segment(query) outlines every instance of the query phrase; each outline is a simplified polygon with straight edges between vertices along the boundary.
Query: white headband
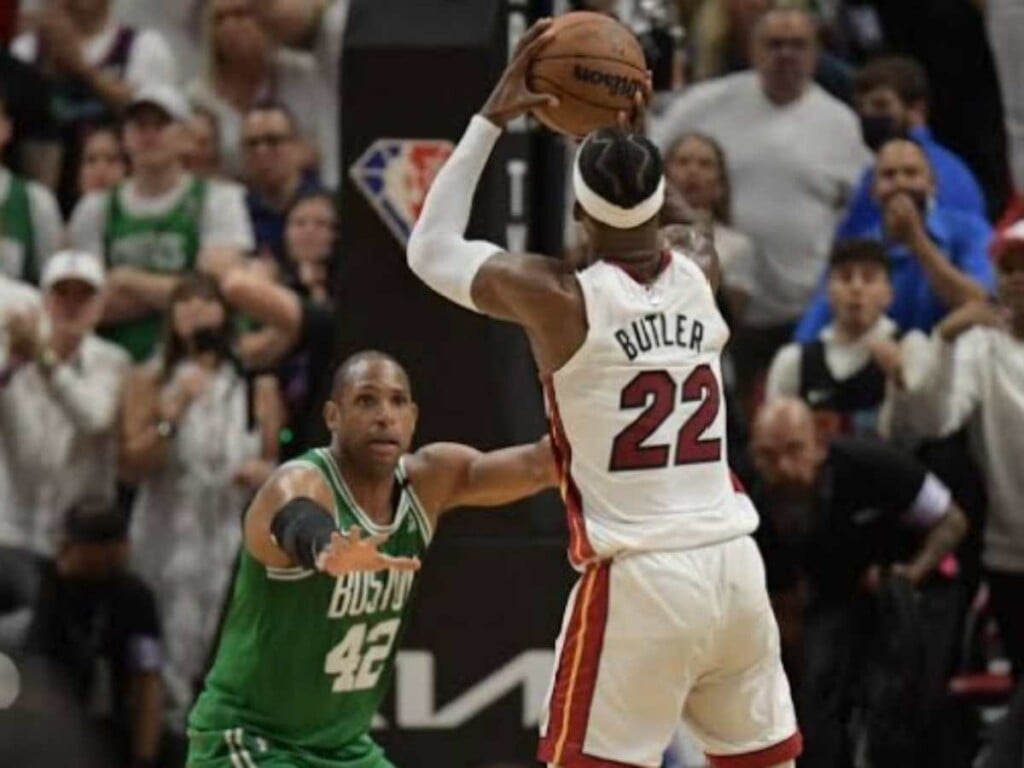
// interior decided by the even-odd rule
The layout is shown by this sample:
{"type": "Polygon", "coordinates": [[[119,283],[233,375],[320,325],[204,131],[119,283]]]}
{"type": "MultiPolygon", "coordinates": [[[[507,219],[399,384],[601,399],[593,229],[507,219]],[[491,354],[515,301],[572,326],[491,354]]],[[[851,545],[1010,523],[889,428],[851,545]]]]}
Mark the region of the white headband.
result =
{"type": "Polygon", "coordinates": [[[582,208],[593,218],[611,227],[619,229],[631,229],[649,220],[659,213],[664,203],[665,193],[665,181],[663,176],[653,193],[646,199],[629,208],[624,208],[609,202],[589,187],[583,177],[579,163],[579,152],[574,163],[573,182],[575,196],[582,208]]]}

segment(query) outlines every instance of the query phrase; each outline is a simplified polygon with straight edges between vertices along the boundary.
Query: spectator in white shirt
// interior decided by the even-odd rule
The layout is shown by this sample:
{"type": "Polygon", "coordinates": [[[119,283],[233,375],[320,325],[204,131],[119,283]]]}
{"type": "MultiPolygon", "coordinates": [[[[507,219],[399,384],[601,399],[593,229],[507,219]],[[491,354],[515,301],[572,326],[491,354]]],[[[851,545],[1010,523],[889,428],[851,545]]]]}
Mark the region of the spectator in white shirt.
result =
{"type": "Polygon", "coordinates": [[[113,0],[114,14],[126,24],[151,27],[164,37],[176,57],[179,76],[184,83],[196,75],[202,64],[202,50],[201,31],[203,15],[207,0],[124,0],[113,0]]]}
{"type": "MultiPolygon", "coordinates": [[[[310,3],[309,36],[302,39],[309,52],[279,49],[275,40],[277,33],[261,23],[262,4],[249,0],[211,0],[208,5],[206,39],[208,70],[188,86],[187,93],[193,102],[214,112],[221,124],[221,154],[226,170],[239,177],[244,169],[240,149],[243,117],[257,103],[272,100],[285,105],[298,121],[298,134],[309,139],[306,166],[319,170],[324,182],[333,187],[338,183],[338,61],[347,0],[337,0],[326,5],[322,2],[310,3]]],[[[303,10],[299,19],[307,19],[303,10]]]]}
{"type": "Polygon", "coordinates": [[[766,402],[782,397],[803,399],[814,413],[819,434],[826,439],[840,435],[888,436],[893,419],[892,400],[902,369],[903,349],[913,354],[927,345],[927,338],[919,332],[913,332],[899,339],[899,327],[885,314],[894,299],[889,256],[880,242],[867,239],[852,239],[838,242],[831,253],[826,283],[829,303],[834,319],[812,342],[787,344],[778,351],[769,370],[765,388],[766,402]]]}
{"type": "Polygon", "coordinates": [[[1024,477],[1019,462],[1024,453],[1024,222],[1017,222],[994,243],[998,272],[998,303],[970,302],[946,317],[934,330],[931,366],[924,385],[909,389],[900,406],[910,409],[914,425],[924,437],[946,436],[967,425],[971,450],[984,476],[989,510],[983,533],[982,561],[986,569],[992,604],[1006,650],[1018,675],[1024,670],[1024,533],[1024,477]]]}
{"type": "Polygon", "coordinates": [[[124,135],[125,148],[131,160],[132,175],[111,190],[85,196],[76,208],[68,229],[72,246],[104,255],[110,271],[104,320],[105,333],[128,350],[136,362],[148,359],[158,342],[163,312],[179,276],[195,269],[213,274],[225,272],[253,248],[253,236],[240,187],[211,179],[201,179],[187,173],[181,163],[182,123],[188,116],[187,104],[176,90],[166,86],[141,89],[125,114],[124,135]]]}
{"type": "Polygon", "coordinates": [[[128,105],[137,89],[147,85],[175,83],[177,78],[174,55],[162,37],[155,31],[121,25],[111,12],[111,0],[56,0],[36,16],[33,28],[13,41],[12,51],[19,59],[38,65],[51,81],[54,94],[52,111],[61,131],[64,148],[58,196],[64,210],[69,212],[76,197],[76,183],[82,137],[89,127],[111,120],[128,105]]]}
{"type": "Polygon", "coordinates": [[[53,555],[63,511],[87,497],[114,499],[117,470],[117,445],[116,422],[121,386],[128,367],[127,354],[93,334],[102,314],[104,277],[103,267],[96,257],[86,252],[62,251],[50,258],[42,277],[44,315],[29,310],[12,314],[6,319],[7,342],[6,361],[0,382],[0,456],[6,461],[9,487],[0,505],[5,514],[4,545],[29,548],[43,555],[53,555]]]}
{"type": "Polygon", "coordinates": [[[652,137],[665,149],[680,134],[697,130],[717,140],[724,149],[733,186],[733,224],[755,242],[755,286],[737,336],[736,362],[741,380],[749,380],[766,367],[777,348],[790,339],[793,326],[810,299],[825,264],[834,231],[849,195],[871,157],[864,145],[855,113],[811,81],[817,53],[815,25],[807,13],[796,9],[780,9],[767,11],[755,26],[751,44],[754,69],[697,85],[680,96],[652,126],[652,137]]]}

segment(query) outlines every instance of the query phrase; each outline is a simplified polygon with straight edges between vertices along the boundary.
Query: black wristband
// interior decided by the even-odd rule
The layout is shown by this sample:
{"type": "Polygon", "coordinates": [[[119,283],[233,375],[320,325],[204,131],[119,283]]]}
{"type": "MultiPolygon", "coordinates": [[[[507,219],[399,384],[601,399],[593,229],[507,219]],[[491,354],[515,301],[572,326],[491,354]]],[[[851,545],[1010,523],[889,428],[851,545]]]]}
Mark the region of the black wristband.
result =
{"type": "Polygon", "coordinates": [[[315,568],[316,559],[320,552],[329,545],[332,534],[338,530],[334,522],[331,512],[312,499],[305,497],[300,497],[287,502],[276,514],[271,524],[271,533],[279,547],[283,550],[298,564],[307,569],[315,568]]]}

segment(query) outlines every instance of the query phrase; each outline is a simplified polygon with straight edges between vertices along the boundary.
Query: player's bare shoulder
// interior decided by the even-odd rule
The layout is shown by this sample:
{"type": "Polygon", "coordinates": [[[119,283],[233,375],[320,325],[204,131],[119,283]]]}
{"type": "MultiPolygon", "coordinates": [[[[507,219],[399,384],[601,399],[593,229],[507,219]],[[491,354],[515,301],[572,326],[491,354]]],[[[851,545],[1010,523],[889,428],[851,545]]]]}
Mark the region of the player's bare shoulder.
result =
{"type": "Polygon", "coordinates": [[[403,459],[406,475],[412,488],[432,523],[436,523],[440,515],[447,507],[448,502],[455,490],[464,479],[469,464],[477,453],[473,448],[456,443],[438,442],[427,445],[412,453],[407,454],[403,459]]]}
{"type": "Polygon", "coordinates": [[[520,323],[527,327],[539,327],[547,324],[552,318],[563,317],[565,312],[581,311],[583,307],[582,292],[572,266],[565,261],[536,254],[503,252],[496,255],[485,263],[475,277],[472,288],[473,299],[477,306],[487,313],[520,323]]]}

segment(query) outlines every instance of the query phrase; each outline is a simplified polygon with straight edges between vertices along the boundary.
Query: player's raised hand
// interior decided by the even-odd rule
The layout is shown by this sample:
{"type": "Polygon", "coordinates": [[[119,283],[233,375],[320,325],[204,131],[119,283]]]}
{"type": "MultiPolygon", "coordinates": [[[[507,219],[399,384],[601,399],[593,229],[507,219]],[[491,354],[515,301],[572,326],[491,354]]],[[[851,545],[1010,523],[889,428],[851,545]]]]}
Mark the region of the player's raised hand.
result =
{"type": "Polygon", "coordinates": [[[346,536],[338,532],[333,533],[329,545],[318,554],[316,561],[316,570],[336,577],[352,571],[374,571],[392,569],[407,571],[419,570],[421,564],[419,558],[396,557],[380,552],[378,548],[388,537],[382,533],[364,538],[358,526],[352,526],[346,536]]]}
{"type": "Polygon", "coordinates": [[[554,39],[555,33],[551,30],[552,20],[548,18],[539,20],[525,33],[517,45],[513,56],[487,101],[479,113],[499,127],[504,127],[509,121],[538,107],[545,106],[556,107],[559,99],[549,94],[539,94],[531,91],[527,84],[527,78],[530,65],[537,54],[554,39]]]}
{"type": "Polygon", "coordinates": [[[652,72],[648,70],[644,81],[640,89],[633,94],[633,102],[629,111],[624,110],[617,113],[617,123],[621,129],[629,132],[643,134],[646,130],[646,112],[653,93],[653,77],[652,72]]]}

